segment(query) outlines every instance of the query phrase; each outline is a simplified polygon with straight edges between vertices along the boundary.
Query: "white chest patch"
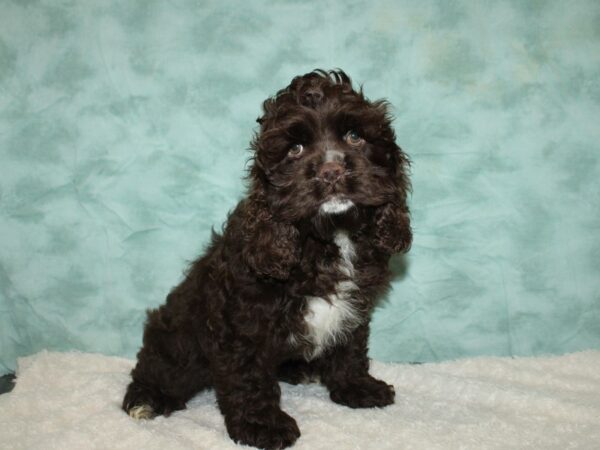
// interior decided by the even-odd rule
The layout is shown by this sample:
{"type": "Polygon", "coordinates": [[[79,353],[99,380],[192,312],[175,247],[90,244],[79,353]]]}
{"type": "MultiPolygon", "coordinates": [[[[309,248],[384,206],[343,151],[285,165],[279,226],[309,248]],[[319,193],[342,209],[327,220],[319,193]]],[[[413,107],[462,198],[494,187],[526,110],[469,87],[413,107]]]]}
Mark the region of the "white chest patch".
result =
{"type": "MultiPolygon", "coordinates": [[[[312,359],[319,355],[324,349],[344,339],[347,332],[355,328],[360,323],[360,316],[354,305],[353,294],[358,288],[352,280],[345,280],[337,283],[334,292],[325,298],[312,296],[306,297],[308,304],[304,319],[307,326],[307,335],[303,336],[303,340],[308,341],[312,346],[312,350],[306,357],[312,359]]],[[[345,277],[352,278],[354,273],[353,259],[355,255],[354,246],[346,232],[340,231],[335,234],[335,242],[340,250],[340,259],[338,263],[338,269],[345,277]]],[[[295,338],[291,336],[290,341],[295,342],[295,338]]]]}

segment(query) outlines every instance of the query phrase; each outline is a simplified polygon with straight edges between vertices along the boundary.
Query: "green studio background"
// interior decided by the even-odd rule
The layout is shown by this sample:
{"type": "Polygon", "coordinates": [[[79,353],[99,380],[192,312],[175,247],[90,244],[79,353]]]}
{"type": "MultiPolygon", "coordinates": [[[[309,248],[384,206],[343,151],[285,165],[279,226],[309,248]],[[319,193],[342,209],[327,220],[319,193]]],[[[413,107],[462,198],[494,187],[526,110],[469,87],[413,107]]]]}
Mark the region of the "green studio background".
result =
{"type": "Polygon", "coordinates": [[[248,147],[264,99],[289,83],[293,76],[318,68],[343,68],[371,99],[386,97],[393,103],[398,142],[412,158],[414,247],[406,260],[394,259],[396,277],[392,290],[377,310],[372,325],[371,356],[385,361],[431,361],[477,355],[537,355],[600,347],[600,2],[594,1],[451,2],[447,1],[139,1],[3,0],[0,6],[0,373],[15,368],[16,358],[44,349],[74,349],[133,357],[140,345],[145,309],[159,305],[209,239],[211,227],[219,228],[244,191],[243,176],[249,154],[248,147]]]}

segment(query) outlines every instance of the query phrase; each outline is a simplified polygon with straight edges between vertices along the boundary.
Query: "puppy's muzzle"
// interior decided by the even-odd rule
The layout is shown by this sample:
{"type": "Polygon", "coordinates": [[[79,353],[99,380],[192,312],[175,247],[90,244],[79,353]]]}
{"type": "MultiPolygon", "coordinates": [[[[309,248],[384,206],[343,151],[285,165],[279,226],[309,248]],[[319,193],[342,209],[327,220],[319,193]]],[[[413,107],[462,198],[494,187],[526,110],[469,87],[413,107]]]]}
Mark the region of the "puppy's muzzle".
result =
{"type": "Polygon", "coordinates": [[[344,175],[345,169],[342,164],[336,161],[330,161],[323,164],[319,170],[318,175],[319,179],[329,184],[334,184],[344,175]]]}

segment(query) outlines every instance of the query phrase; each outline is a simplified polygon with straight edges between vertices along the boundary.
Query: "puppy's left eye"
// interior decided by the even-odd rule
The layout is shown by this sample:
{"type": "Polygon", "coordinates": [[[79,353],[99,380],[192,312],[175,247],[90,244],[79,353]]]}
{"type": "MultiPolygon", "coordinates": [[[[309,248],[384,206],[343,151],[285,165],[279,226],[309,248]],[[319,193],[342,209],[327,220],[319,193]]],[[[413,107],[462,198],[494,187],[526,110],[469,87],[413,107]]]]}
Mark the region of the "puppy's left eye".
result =
{"type": "Polygon", "coordinates": [[[359,133],[353,130],[349,130],[344,137],[344,140],[349,144],[353,146],[359,146],[363,144],[364,143],[364,139],[359,135],[359,133]]]}
{"type": "Polygon", "coordinates": [[[288,155],[293,158],[297,158],[300,157],[304,150],[304,146],[301,144],[295,144],[290,147],[290,148],[288,152],[288,155]]]}

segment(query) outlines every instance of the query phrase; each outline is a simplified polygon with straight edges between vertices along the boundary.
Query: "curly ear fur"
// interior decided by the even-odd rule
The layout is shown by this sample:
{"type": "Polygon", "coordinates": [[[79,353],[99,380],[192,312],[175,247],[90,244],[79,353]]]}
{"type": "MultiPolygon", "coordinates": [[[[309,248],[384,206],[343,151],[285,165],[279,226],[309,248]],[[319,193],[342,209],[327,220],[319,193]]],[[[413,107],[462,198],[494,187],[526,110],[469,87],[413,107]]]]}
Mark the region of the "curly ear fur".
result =
{"type": "Polygon", "coordinates": [[[242,235],[244,239],[242,253],[242,257],[245,263],[258,275],[283,280],[288,279],[291,269],[300,259],[299,231],[292,224],[279,221],[272,216],[265,202],[264,197],[260,192],[256,192],[247,200],[242,225],[243,231],[242,235]]]}
{"type": "Polygon", "coordinates": [[[410,166],[410,162],[408,158],[400,148],[396,146],[399,157],[396,166],[396,180],[398,188],[394,200],[378,208],[375,212],[375,245],[383,252],[390,254],[403,252],[404,253],[408,252],[412,243],[412,233],[409,209],[407,205],[407,195],[411,189],[410,182],[407,175],[410,166]]]}
{"type": "Polygon", "coordinates": [[[409,251],[412,242],[412,232],[410,224],[410,216],[407,208],[390,203],[378,208],[375,213],[375,245],[383,252],[390,254],[409,251]]]}

